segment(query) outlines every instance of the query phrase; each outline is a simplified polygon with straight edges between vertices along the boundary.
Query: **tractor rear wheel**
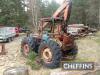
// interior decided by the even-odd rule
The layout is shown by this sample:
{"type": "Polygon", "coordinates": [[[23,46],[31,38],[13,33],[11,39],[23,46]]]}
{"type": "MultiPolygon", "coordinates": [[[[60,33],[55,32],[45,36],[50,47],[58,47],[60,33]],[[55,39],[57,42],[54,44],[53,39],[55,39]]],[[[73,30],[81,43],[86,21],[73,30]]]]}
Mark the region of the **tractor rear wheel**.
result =
{"type": "Polygon", "coordinates": [[[64,54],[65,56],[64,57],[69,60],[74,60],[76,57],[78,53],[78,49],[76,45],[75,47],[71,49],[66,51],[67,52],[62,52],[66,54],[64,54]]]}
{"type": "Polygon", "coordinates": [[[76,58],[78,50],[72,49],[71,49],[67,55],[67,59],[72,60],[74,60],[76,58]]]}
{"type": "Polygon", "coordinates": [[[55,41],[51,40],[47,43],[43,42],[41,43],[39,48],[39,52],[38,52],[40,57],[42,60],[44,66],[48,68],[55,68],[59,67],[62,55],[60,46],[55,42],[55,41]]]}

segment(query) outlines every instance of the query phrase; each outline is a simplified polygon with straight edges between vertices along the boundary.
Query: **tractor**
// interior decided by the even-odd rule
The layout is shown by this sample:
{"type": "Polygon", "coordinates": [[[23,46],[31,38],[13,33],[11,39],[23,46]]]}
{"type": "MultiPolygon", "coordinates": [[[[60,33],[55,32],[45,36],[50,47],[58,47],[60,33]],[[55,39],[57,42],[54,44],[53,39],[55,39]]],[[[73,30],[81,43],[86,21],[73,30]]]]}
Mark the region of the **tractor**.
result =
{"type": "Polygon", "coordinates": [[[65,0],[62,4],[53,15],[54,16],[52,16],[48,18],[41,18],[38,28],[38,32],[36,34],[30,35],[29,35],[22,40],[21,45],[22,54],[26,57],[28,56],[31,51],[32,51],[36,52],[39,57],[41,60],[43,65],[48,68],[56,68],[60,66],[60,62],[64,59],[75,59],[78,53],[78,49],[73,36],[67,33],[67,24],[70,17],[71,10],[72,6],[72,1],[70,0],[65,0]]]}

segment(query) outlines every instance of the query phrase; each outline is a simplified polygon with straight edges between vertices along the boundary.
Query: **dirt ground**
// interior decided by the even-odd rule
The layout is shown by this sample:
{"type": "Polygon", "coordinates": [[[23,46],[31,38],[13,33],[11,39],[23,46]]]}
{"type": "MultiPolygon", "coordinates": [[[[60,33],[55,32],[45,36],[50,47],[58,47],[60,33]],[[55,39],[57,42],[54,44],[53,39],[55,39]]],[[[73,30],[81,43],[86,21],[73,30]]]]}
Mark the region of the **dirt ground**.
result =
{"type": "MultiPolygon", "coordinates": [[[[51,70],[51,69],[42,68],[39,70],[31,70],[31,68],[27,65],[26,64],[27,59],[26,59],[21,55],[20,50],[20,44],[23,37],[23,36],[16,38],[13,42],[5,44],[6,45],[6,49],[7,53],[6,55],[0,55],[0,75],[3,75],[3,71],[8,68],[11,67],[25,66],[29,68],[30,75],[81,75],[89,71],[72,71],[74,72],[70,71],[71,72],[67,71],[62,71],[61,68],[51,70]],[[59,71],[61,74],[58,74],[59,71]]],[[[86,62],[84,61],[89,62],[96,62],[98,66],[100,63],[100,56],[99,58],[100,54],[99,56],[100,52],[100,32],[99,32],[94,36],[89,36],[85,38],[82,38],[78,40],[76,40],[79,50],[78,56],[77,57],[75,61],[74,59],[75,63],[77,61],[82,62],[86,62]]],[[[66,59],[65,61],[67,61],[66,59]]]]}

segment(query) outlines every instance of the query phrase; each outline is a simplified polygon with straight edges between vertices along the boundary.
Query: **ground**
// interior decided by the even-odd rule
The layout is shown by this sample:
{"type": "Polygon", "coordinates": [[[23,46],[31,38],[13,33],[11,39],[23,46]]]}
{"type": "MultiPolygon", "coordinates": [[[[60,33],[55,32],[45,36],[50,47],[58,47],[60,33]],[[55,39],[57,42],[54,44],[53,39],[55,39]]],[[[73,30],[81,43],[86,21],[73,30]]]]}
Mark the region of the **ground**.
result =
{"type": "MultiPolygon", "coordinates": [[[[54,74],[60,72],[61,74],[62,75],[81,75],[87,72],[89,71],[74,71],[76,72],[72,71],[74,72],[70,71],[71,72],[67,71],[65,73],[65,70],[63,74],[63,70],[62,72],[61,68],[51,70],[53,69],[50,69],[42,68],[39,70],[31,70],[30,66],[26,65],[26,63],[27,59],[22,56],[20,52],[20,47],[21,41],[23,37],[24,36],[19,36],[21,37],[16,38],[13,42],[5,44],[7,53],[5,54],[7,55],[0,55],[0,75],[3,75],[3,71],[8,68],[11,67],[25,66],[29,68],[30,75],[50,75],[51,72],[52,74],[53,75],[60,75],[58,74],[54,74]]],[[[100,47],[100,37],[99,39],[100,35],[100,32],[99,32],[94,36],[90,36],[83,38],[78,39],[80,40],[76,40],[78,46],[79,52],[77,57],[75,61],[74,59],[75,63],[77,61],[82,62],[86,62],[84,61],[89,62],[95,62],[97,66],[98,65],[100,64],[100,59],[99,55],[100,53],[99,49],[100,51],[99,45],[100,47]]],[[[66,59],[65,61],[67,61],[66,59]]]]}

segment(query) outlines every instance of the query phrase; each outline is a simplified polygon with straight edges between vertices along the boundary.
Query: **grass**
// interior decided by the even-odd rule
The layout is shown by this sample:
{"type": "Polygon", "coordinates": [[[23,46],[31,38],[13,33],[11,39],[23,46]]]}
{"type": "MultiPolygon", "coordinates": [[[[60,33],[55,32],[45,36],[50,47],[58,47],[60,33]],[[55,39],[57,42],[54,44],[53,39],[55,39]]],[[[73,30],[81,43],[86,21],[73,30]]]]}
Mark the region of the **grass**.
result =
{"type": "MultiPolygon", "coordinates": [[[[100,46],[100,35],[100,31],[96,34],[97,36],[97,38],[95,40],[96,43],[100,46]]],[[[98,50],[98,55],[100,55],[100,51],[99,52],[98,50]]],[[[100,48],[99,46],[99,51],[100,49],[100,48]]],[[[100,60],[100,57],[99,58],[100,60]]]]}
{"type": "Polygon", "coordinates": [[[41,68],[41,64],[37,61],[39,61],[39,58],[38,58],[36,53],[32,51],[32,52],[29,53],[27,63],[26,64],[32,67],[30,68],[33,70],[39,70],[41,68]]]}
{"type": "Polygon", "coordinates": [[[100,46],[100,38],[99,38],[95,40],[100,46]]]}
{"type": "Polygon", "coordinates": [[[100,70],[98,70],[97,72],[96,70],[96,75],[100,75],[100,70]]]}
{"type": "Polygon", "coordinates": [[[96,34],[98,38],[95,40],[99,45],[100,43],[100,31],[96,34]]]}
{"type": "Polygon", "coordinates": [[[99,46],[98,46],[98,43],[100,43],[100,40],[98,38],[99,35],[98,36],[94,36],[94,37],[86,37],[87,38],[79,39],[79,40],[77,40],[77,44],[79,48],[78,49],[79,49],[78,57],[76,58],[76,60],[70,62],[96,62],[98,59],[97,58],[98,57],[97,55],[99,50],[99,46]],[[96,40],[98,41],[96,42],[96,40]],[[99,42],[97,43],[97,42],[99,42]]]}
{"type": "Polygon", "coordinates": [[[100,44],[100,32],[99,32],[96,34],[97,38],[95,41],[100,44]]]}

